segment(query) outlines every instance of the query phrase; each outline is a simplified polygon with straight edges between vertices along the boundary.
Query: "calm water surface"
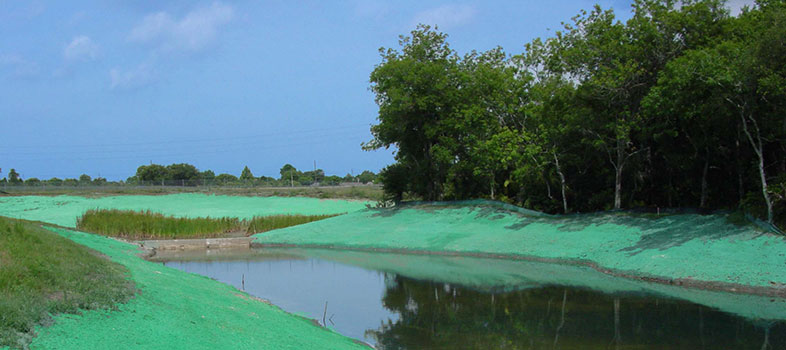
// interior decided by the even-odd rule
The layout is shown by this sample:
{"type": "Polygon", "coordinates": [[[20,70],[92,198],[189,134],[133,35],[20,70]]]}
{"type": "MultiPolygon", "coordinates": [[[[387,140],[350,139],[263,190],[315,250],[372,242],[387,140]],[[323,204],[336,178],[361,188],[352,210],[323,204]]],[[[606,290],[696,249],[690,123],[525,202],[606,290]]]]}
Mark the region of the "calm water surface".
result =
{"type": "Polygon", "coordinates": [[[413,256],[333,251],[329,254],[307,250],[267,249],[240,254],[216,255],[203,253],[155,257],[168,266],[213,278],[270,301],[288,311],[321,321],[340,333],[366,342],[380,349],[786,349],[786,324],[781,316],[785,301],[758,297],[752,298],[750,308],[737,304],[750,302],[744,297],[699,291],[685,298],[706,301],[703,305],[674,297],[684,291],[666,289],[644,292],[630,281],[603,280],[605,276],[592,276],[592,271],[576,270],[576,276],[585,276],[594,282],[558,282],[547,264],[522,263],[528,277],[506,272],[494,277],[484,270],[497,271],[512,268],[507,264],[496,269],[494,259],[454,258],[421,260],[413,256]],[[467,266],[478,266],[479,271],[469,279],[467,266]]]}

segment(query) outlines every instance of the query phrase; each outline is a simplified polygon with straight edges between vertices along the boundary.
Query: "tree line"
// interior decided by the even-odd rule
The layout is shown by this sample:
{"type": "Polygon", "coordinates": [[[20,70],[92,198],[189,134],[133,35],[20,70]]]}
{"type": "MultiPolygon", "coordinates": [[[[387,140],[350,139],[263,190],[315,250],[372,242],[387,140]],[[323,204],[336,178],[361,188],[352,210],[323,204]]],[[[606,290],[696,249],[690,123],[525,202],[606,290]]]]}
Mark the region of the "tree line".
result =
{"type": "Polygon", "coordinates": [[[371,171],[366,170],[357,175],[348,174],[343,177],[332,175],[326,175],[322,169],[317,169],[313,171],[300,171],[288,163],[281,168],[279,178],[261,176],[256,178],[246,165],[239,176],[226,173],[217,175],[211,170],[200,171],[193,165],[185,163],[177,163],[165,166],[156,164],[144,165],[137,168],[136,174],[123,181],[109,181],[102,177],[91,178],[88,174],[82,174],[78,179],[72,178],[61,179],[56,177],[44,181],[34,177],[23,179],[15,169],[11,169],[5,178],[0,179],[0,186],[5,185],[18,186],[22,185],[31,186],[66,186],[139,185],[187,185],[192,186],[208,184],[210,185],[225,186],[237,185],[252,186],[285,187],[290,186],[310,186],[315,185],[330,186],[339,185],[343,183],[357,183],[368,184],[377,182],[377,174],[371,171]]]}
{"type": "Polygon", "coordinates": [[[35,177],[24,179],[21,176],[13,167],[5,178],[0,179],[0,186],[5,185],[20,186],[18,185],[35,186],[41,186],[45,185],[54,186],[78,186],[95,185],[99,186],[109,184],[106,178],[100,177],[93,178],[87,174],[83,174],[76,178],[70,178],[62,179],[55,177],[46,180],[42,180],[35,177]]]}
{"type": "Polygon", "coordinates": [[[285,164],[280,170],[280,177],[254,176],[250,169],[246,165],[242,170],[239,177],[228,173],[223,173],[216,175],[214,171],[210,170],[201,171],[193,165],[185,163],[178,163],[165,166],[156,164],[144,165],[138,167],[136,174],[125,181],[129,183],[146,182],[150,183],[180,181],[195,183],[202,181],[219,185],[231,185],[236,184],[283,187],[290,186],[333,185],[338,185],[342,183],[361,183],[366,184],[376,182],[377,176],[374,172],[367,170],[358,175],[347,174],[343,177],[335,175],[325,175],[324,170],[320,169],[309,171],[300,171],[290,164],[285,164]]]}
{"type": "Polygon", "coordinates": [[[613,11],[597,7],[581,12],[552,37],[526,43],[524,53],[509,55],[500,48],[460,55],[449,46],[447,34],[422,24],[408,35],[400,37],[399,48],[380,48],[381,60],[369,77],[379,110],[378,123],[370,128],[374,138],[363,145],[366,150],[395,147],[395,163],[382,170],[379,178],[389,199],[400,200],[406,196],[428,200],[492,198],[547,212],[580,212],[637,207],[694,207],[710,209],[743,209],[771,222],[784,219],[786,187],[786,46],[786,1],[761,0],[734,18],[719,0],[635,0],[630,19],[620,22],[613,11]]]}

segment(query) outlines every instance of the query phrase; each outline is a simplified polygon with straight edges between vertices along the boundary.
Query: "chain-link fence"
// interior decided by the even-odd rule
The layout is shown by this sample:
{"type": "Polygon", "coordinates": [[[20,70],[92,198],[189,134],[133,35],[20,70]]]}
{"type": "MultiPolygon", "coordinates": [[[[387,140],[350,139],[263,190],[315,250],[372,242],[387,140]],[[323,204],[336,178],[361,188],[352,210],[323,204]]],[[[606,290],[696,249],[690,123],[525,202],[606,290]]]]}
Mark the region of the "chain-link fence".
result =
{"type": "Polygon", "coordinates": [[[281,183],[281,181],[267,181],[255,180],[247,181],[241,180],[227,181],[200,179],[185,180],[138,181],[130,182],[117,181],[99,182],[93,181],[85,182],[62,180],[64,181],[43,181],[31,183],[27,180],[23,183],[14,183],[4,182],[0,183],[0,189],[7,193],[16,192],[33,192],[46,191],[91,190],[156,189],[173,189],[182,188],[205,189],[217,188],[258,189],[269,189],[276,190],[314,188],[370,187],[379,187],[372,183],[349,182],[333,183],[288,183],[281,183]]]}

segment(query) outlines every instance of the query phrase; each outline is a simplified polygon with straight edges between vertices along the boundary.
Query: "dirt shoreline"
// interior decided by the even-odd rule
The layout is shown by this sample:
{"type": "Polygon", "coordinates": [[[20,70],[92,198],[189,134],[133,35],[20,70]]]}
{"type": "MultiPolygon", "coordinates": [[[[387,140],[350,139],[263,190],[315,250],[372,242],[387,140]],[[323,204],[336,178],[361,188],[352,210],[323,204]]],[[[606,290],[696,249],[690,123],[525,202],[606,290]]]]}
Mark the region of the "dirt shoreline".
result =
{"type": "Polygon", "coordinates": [[[145,250],[191,250],[216,249],[249,248],[253,238],[251,237],[227,237],[223,238],[210,238],[188,239],[156,240],[151,240],[129,241],[138,245],[145,250]]]}
{"type": "Polygon", "coordinates": [[[673,285],[696,289],[734,293],[786,298],[786,286],[761,287],[725,282],[707,281],[679,278],[674,279],[660,276],[649,276],[644,274],[605,268],[592,261],[577,259],[561,259],[532,256],[475,252],[439,251],[418,250],[398,248],[351,247],[336,245],[302,244],[277,244],[252,242],[249,246],[253,249],[266,248],[304,248],[344,250],[419,255],[429,255],[458,256],[530,261],[588,267],[600,272],[611,276],[667,285],[673,285]]]}

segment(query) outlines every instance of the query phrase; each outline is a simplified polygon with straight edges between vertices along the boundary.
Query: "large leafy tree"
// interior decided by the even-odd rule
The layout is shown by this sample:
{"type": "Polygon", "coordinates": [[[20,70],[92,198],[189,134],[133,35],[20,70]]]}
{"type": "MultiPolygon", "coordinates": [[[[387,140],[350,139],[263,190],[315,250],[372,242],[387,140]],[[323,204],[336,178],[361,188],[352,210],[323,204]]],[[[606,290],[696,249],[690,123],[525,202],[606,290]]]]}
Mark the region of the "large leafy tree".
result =
{"type": "Polygon", "coordinates": [[[199,172],[197,168],[193,165],[185,163],[178,163],[166,166],[167,172],[167,176],[166,180],[176,180],[180,181],[187,180],[192,180],[198,178],[199,172]]]}
{"type": "Polygon", "coordinates": [[[786,209],[786,122],[782,112],[786,106],[786,1],[763,0],[737,17],[730,17],[722,0],[635,0],[630,19],[620,22],[612,11],[596,7],[580,14],[553,38],[531,41],[523,55],[510,57],[500,49],[460,56],[448,46],[446,35],[423,25],[401,40],[399,49],[381,49],[382,61],[370,75],[379,108],[379,124],[372,126],[373,140],[364,145],[367,150],[394,146],[396,163],[382,170],[380,178],[388,197],[399,201],[407,193],[426,200],[488,197],[550,212],[589,211],[627,206],[733,208],[739,205],[776,222],[778,213],[786,209]]]}
{"type": "Polygon", "coordinates": [[[24,182],[23,181],[20,176],[16,171],[16,170],[12,168],[9,172],[7,178],[9,184],[14,185],[20,184],[24,182]]]}
{"type": "Polygon", "coordinates": [[[521,134],[524,128],[531,76],[518,63],[511,59],[499,47],[482,53],[473,52],[464,56],[460,63],[462,105],[459,106],[458,112],[451,120],[456,146],[456,157],[448,177],[448,185],[453,198],[463,198],[480,196],[485,194],[493,199],[498,196],[505,199],[519,195],[519,189],[514,186],[510,186],[516,166],[520,161],[519,152],[523,145],[521,134]]]}
{"type": "Polygon", "coordinates": [[[296,169],[295,167],[290,164],[285,164],[280,170],[280,180],[284,183],[288,183],[292,186],[294,186],[294,180],[300,177],[301,172],[296,169]]]}
{"type": "Polygon", "coordinates": [[[85,174],[81,174],[78,179],[79,183],[82,185],[86,185],[91,183],[92,182],[92,178],[89,175],[85,174]]]}
{"type": "MultiPolygon", "coordinates": [[[[528,100],[526,92],[529,81],[525,72],[511,62],[506,54],[498,48],[483,53],[473,52],[461,57],[449,47],[446,35],[426,26],[420,26],[408,36],[400,38],[400,50],[382,48],[382,63],[375,68],[370,77],[379,107],[378,124],[372,127],[373,140],[363,145],[367,150],[395,146],[397,166],[384,169],[381,176],[397,184],[386,188],[392,190],[410,192],[427,200],[466,198],[487,194],[492,198],[509,184],[512,160],[505,151],[522,146],[518,140],[496,137],[504,128],[518,134],[523,128],[523,113],[528,100]]],[[[400,192],[391,197],[401,197],[400,192]]]]}
{"type": "Polygon", "coordinates": [[[622,206],[623,179],[626,169],[636,156],[641,156],[642,152],[650,152],[649,138],[641,127],[647,125],[641,110],[641,101],[657,80],[657,75],[669,61],[690,47],[702,45],[708,35],[717,31],[725,12],[720,1],[684,1],[678,8],[676,0],[638,0],[633,3],[633,17],[625,23],[617,20],[612,10],[604,10],[597,6],[590,12],[575,17],[573,23],[566,26],[564,34],[555,39],[553,58],[549,62],[549,68],[562,73],[579,83],[576,102],[584,104],[590,113],[583,127],[597,149],[606,153],[614,174],[613,208],[618,209],[622,206]]]}
{"type": "Polygon", "coordinates": [[[249,166],[245,166],[241,173],[240,178],[240,180],[247,181],[251,181],[255,179],[255,178],[252,173],[248,167],[249,166]]]}
{"type": "Polygon", "coordinates": [[[148,165],[143,165],[138,168],[136,174],[136,178],[141,181],[160,181],[169,179],[169,173],[167,168],[161,165],[155,164],[148,165]]]}
{"type": "Polygon", "coordinates": [[[769,222],[773,222],[773,200],[770,194],[767,169],[776,169],[783,166],[785,126],[781,110],[784,105],[784,71],[782,63],[786,58],[783,37],[786,32],[786,14],[783,2],[761,3],[761,10],[744,13],[735,21],[732,35],[728,35],[710,46],[695,49],[670,62],[646,102],[655,105],[655,109],[672,112],[688,125],[676,129],[685,135],[695,135],[688,140],[694,147],[702,150],[700,158],[704,159],[704,167],[701,184],[701,207],[706,203],[707,173],[711,158],[722,159],[724,148],[729,149],[732,143],[747,145],[753,155],[752,160],[740,153],[732,155],[738,165],[737,174],[742,200],[747,176],[746,166],[752,163],[756,171],[761,195],[769,222]],[[736,134],[730,134],[728,130],[736,130],[736,134]]]}
{"type": "Polygon", "coordinates": [[[364,145],[365,149],[396,147],[395,160],[410,173],[408,189],[428,200],[440,199],[443,195],[443,187],[449,166],[454,160],[453,150],[457,141],[451,133],[451,120],[462,101],[458,88],[460,75],[457,55],[448,45],[446,35],[421,25],[408,36],[400,37],[401,50],[389,49],[380,49],[382,61],[371,74],[372,91],[376,94],[376,101],[379,106],[378,124],[372,126],[373,139],[364,145]]]}

